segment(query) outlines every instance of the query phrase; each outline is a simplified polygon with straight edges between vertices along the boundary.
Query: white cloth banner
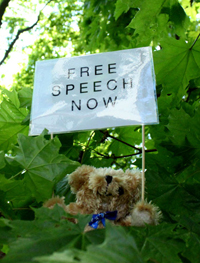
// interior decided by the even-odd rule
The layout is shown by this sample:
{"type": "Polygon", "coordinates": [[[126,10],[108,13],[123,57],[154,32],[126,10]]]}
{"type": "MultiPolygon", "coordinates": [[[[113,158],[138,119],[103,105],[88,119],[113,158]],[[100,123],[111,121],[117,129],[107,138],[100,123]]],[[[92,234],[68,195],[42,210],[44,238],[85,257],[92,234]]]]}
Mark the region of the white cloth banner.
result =
{"type": "Polygon", "coordinates": [[[158,123],[157,105],[155,87],[155,79],[151,47],[140,48],[111,52],[76,57],[55,59],[37,62],[35,75],[32,106],[30,130],[30,135],[39,135],[45,127],[51,133],[61,133],[84,130],[143,124],[153,124],[158,123]]]}

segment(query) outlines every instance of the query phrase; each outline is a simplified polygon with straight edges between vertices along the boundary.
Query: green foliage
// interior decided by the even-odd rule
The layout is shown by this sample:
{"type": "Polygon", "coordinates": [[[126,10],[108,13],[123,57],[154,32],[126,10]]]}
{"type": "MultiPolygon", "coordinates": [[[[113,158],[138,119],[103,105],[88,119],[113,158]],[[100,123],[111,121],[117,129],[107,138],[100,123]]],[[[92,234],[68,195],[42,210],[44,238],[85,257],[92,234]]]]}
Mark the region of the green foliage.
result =
{"type": "Polygon", "coordinates": [[[11,92],[10,92],[6,90],[2,90],[3,96],[2,101],[0,105],[0,142],[1,150],[10,150],[11,146],[16,143],[17,139],[17,135],[18,133],[22,133],[27,134],[28,130],[27,126],[22,124],[23,119],[24,120],[28,113],[27,109],[25,108],[20,107],[20,102],[17,94],[15,90],[11,92]]]}
{"type": "Polygon", "coordinates": [[[58,153],[60,146],[61,146],[58,138],[51,140],[47,140],[41,135],[35,138],[29,137],[19,134],[18,141],[19,146],[14,147],[12,155],[10,155],[5,157],[5,166],[1,169],[0,188],[6,195],[6,199],[11,203],[14,208],[19,207],[25,207],[34,201],[43,202],[51,197],[55,184],[64,177],[66,173],[72,172],[78,165],[77,163],[58,153]]]}
{"type": "MultiPolygon", "coordinates": [[[[41,262],[78,262],[76,261],[88,263],[96,262],[98,263],[103,262],[107,263],[111,262],[116,263],[120,261],[126,263],[130,262],[137,263],[142,263],[144,262],[142,258],[141,254],[138,250],[133,237],[125,232],[125,230],[121,227],[116,229],[108,224],[106,229],[105,238],[101,244],[88,244],[86,251],[82,250],[82,251],[75,249],[69,249],[59,253],[55,253],[51,256],[47,256],[36,258],[36,261],[41,262]],[[113,248],[108,250],[108,247],[113,248]]],[[[104,232],[98,231],[99,232],[97,237],[102,239],[102,236],[104,236],[104,232]]]]}
{"type": "MultiPolygon", "coordinates": [[[[91,0],[71,1],[52,1],[48,3],[48,13],[41,12],[37,30],[37,39],[33,45],[23,49],[29,54],[28,64],[16,75],[12,90],[1,89],[0,119],[0,246],[2,262],[38,262],[42,263],[65,262],[171,262],[198,263],[200,259],[199,255],[200,243],[200,196],[199,192],[200,182],[200,102],[200,51],[199,28],[197,16],[200,6],[199,1],[157,0],[150,1],[126,0],[91,0]],[[28,137],[28,130],[33,83],[34,65],[36,60],[55,58],[71,54],[75,55],[139,47],[151,45],[153,49],[157,86],[158,107],[160,124],[145,127],[146,161],[146,198],[159,206],[163,213],[161,225],[141,228],[131,227],[114,227],[107,222],[105,229],[84,233],[84,228],[91,216],[77,216],[78,223],[74,224],[67,220],[68,215],[61,208],[56,206],[51,210],[42,207],[42,203],[53,195],[65,195],[66,204],[75,199],[70,190],[65,175],[71,172],[82,163],[99,167],[109,167],[126,169],[135,166],[141,168],[141,127],[135,126],[57,135],[52,141],[46,132],[37,137],[28,137]]],[[[8,38],[12,40],[17,28],[27,26],[27,21],[22,17],[9,17],[7,13],[1,21],[9,28],[8,38]]],[[[18,1],[18,9],[26,11],[26,1],[18,1]]],[[[29,8],[33,10],[37,6],[29,3],[29,8]]],[[[47,4],[40,0],[41,5],[47,4]]]]}
{"type": "Polygon", "coordinates": [[[164,90],[165,94],[169,94],[173,93],[176,94],[176,98],[180,101],[185,94],[185,90],[188,86],[190,80],[196,78],[200,77],[200,43],[194,43],[194,38],[188,44],[183,40],[178,41],[172,38],[168,38],[160,44],[163,49],[159,52],[155,52],[155,61],[157,76],[157,84],[161,84],[165,87],[164,90]]]}
{"type": "Polygon", "coordinates": [[[137,7],[140,10],[132,20],[128,26],[136,29],[135,33],[139,35],[139,41],[147,44],[151,42],[152,40],[156,41],[160,41],[161,38],[165,37],[169,34],[177,34],[179,37],[185,34],[185,30],[187,27],[188,22],[188,18],[185,14],[183,9],[179,3],[175,0],[164,0],[160,1],[156,0],[149,5],[146,3],[149,1],[133,1],[132,4],[133,7],[137,7]]]}

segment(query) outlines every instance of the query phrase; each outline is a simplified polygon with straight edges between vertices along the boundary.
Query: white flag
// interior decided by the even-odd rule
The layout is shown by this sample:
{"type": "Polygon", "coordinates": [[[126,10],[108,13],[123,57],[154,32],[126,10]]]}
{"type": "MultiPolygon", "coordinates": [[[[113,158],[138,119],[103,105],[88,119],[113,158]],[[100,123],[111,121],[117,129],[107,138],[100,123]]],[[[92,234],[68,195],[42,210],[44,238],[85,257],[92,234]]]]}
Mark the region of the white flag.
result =
{"type": "Polygon", "coordinates": [[[155,78],[151,47],[133,49],[76,57],[55,59],[36,62],[36,70],[35,75],[32,106],[30,130],[30,135],[39,135],[45,128],[49,130],[49,133],[63,133],[72,131],[76,131],[142,124],[154,124],[158,122],[157,104],[155,86],[155,78]]]}

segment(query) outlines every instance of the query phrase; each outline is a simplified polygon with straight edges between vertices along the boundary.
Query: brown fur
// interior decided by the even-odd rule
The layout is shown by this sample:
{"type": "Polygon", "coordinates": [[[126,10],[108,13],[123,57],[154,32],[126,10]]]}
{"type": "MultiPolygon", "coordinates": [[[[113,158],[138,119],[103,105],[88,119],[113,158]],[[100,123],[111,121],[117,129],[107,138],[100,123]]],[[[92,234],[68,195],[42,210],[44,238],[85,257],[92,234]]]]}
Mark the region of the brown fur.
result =
{"type": "Polygon", "coordinates": [[[61,198],[58,196],[55,197],[53,197],[45,202],[43,205],[45,207],[49,207],[47,208],[51,209],[53,208],[55,204],[57,204],[62,207],[63,207],[65,211],[66,207],[64,200],[66,198],[62,197],[61,198]]]}
{"type": "MultiPolygon", "coordinates": [[[[73,215],[80,213],[81,214],[94,214],[103,213],[109,211],[113,211],[117,210],[117,219],[112,223],[119,225],[127,226],[134,225],[145,225],[145,223],[149,223],[149,218],[151,218],[153,223],[157,225],[158,219],[158,213],[154,206],[145,202],[141,203],[139,202],[141,189],[141,172],[137,170],[126,170],[124,173],[122,169],[116,170],[109,168],[96,168],[86,165],[82,165],[69,175],[68,176],[68,181],[71,188],[72,192],[76,194],[76,202],[70,204],[66,206],[63,206],[63,202],[58,202],[64,209],[64,210],[73,215]],[[108,177],[112,181],[107,181],[108,177]],[[137,209],[135,215],[135,207],[137,209]],[[141,223],[140,220],[140,213],[141,215],[141,223]]],[[[52,202],[48,201],[45,205],[50,207],[52,202]]],[[[91,229],[88,225],[86,229],[87,230],[91,229]]],[[[98,228],[102,227],[101,222],[98,228]]]]}

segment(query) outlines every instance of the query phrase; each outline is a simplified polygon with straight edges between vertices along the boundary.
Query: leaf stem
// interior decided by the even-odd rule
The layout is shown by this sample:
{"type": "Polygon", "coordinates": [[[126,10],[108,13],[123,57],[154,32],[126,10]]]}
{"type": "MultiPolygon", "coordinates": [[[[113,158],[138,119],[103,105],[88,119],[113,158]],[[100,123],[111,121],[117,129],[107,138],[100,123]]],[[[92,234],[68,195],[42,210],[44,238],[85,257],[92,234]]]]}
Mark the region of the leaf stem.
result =
{"type": "Polygon", "coordinates": [[[21,172],[25,171],[23,170],[19,172],[13,176],[8,179],[8,180],[12,180],[13,179],[19,175],[23,173],[21,172]]]}
{"type": "Polygon", "coordinates": [[[193,50],[192,49],[196,43],[199,37],[200,37],[200,32],[197,37],[193,43],[189,50],[193,50]]]}

